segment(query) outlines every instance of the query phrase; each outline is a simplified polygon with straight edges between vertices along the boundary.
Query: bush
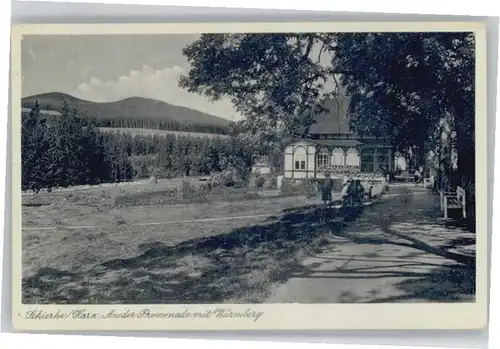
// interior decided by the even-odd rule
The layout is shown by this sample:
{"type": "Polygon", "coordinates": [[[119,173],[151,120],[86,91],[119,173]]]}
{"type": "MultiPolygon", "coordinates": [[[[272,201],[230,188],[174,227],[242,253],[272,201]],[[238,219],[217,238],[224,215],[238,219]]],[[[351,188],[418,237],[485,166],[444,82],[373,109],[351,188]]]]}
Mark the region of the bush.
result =
{"type": "Polygon", "coordinates": [[[209,186],[212,188],[216,188],[223,185],[224,181],[223,173],[215,173],[211,175],[208,181],[209,186]]]}
{"type": "Polygon", "coordinates": [[[230,187],[245,187],[245,182],[242,177],[238,176],[234,170],[229,169],[222,172],[216,173],[211,175],[209,181],[211,188],[215,188],[219,186],[230,187]]]}
{"type": "Polygon", "coordinates": [[[189,180],[185,179],[184,178],[181,184],[181,192],[182,200],[191,200],[199,202],[206,198],[209,192],[209,188],[208,185],[201,185],[197,187],[190,182],[189,180]]]}
{"type": "Polygon", "coordinates": [[[248,180],[247,186],[249,187],[247,188],[251,188],[253,189],[257,188],[257,179],[260,177],[253,175],[251,175],[248,180]]]}
{"type": "Polygon", "coordinates": [[[248,188],[255,189],[259,189],[263,187],[265,181],[265,177],[258,174],[253,174],[248,178],[248,182],[247,184],[248,188]]]}
{"type": "Polygon", "coordinates": [[[282,184],[281,191],[282,195],[289,196],[300,196],[304,195],[310,197],[318,195],[318,183],[316,180],[304,179],[306,180],[294,181],[288,180],[284,180],[282,184]]]}
{"type": "Polygon", "coordinates": [[[268,176],[265,180],[263,184],[263,188],[266,189],[276,189],[277,187],[277,180],[276,176],[268,176]]]}
{"type": "Polygon", "coordinates": [[[259,189],[263,188],[264,185],[266,181],[266,177],[262,176],[258,176],[256,179],[255,184],[255,188],[259,189]]]}
{"type": "Polygon", "coordinates": [[[249,177],[247,187],[253,189],[266,189],[268,190],[277,188],[277,179],[275,175],[269,174],[261,175],[263,174],[256,174],[249,177]]]}

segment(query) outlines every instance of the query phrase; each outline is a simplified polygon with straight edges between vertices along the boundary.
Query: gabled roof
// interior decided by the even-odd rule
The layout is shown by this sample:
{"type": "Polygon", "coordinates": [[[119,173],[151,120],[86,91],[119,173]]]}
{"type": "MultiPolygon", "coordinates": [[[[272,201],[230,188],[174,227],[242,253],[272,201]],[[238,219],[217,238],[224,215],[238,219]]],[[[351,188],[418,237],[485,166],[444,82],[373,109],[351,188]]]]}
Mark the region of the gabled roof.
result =
{"type": "Polygon", "coordinates": [[[315,123],[310,128],[309,133],[310,135],[317,134],[331,134],[354,135],[355,133],[350,130],[348,114],[350,99],[345,96],[338,96],[323,103],[323,107],[329,110],[318,114],[314,116],[315,123]]]}
{"type": "Polygon", "coordinates": [[[355,139],[305,139],[308,141],[315,144],[323,146],[338,147],[355,147],[360,145],[363,144],[363,143],[355,139]]]}

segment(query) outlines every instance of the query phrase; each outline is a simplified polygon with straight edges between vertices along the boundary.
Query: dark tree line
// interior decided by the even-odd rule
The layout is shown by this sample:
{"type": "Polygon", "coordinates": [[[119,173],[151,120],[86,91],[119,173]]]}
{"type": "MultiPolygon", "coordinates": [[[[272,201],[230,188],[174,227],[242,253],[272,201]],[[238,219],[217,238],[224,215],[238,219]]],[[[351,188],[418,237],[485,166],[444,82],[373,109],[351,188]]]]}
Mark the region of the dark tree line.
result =
{"type": "Polygon", "coordinates": [[[150,176],[171,178],[172,177],[187,176],[208,175],[228,169],[233,169],[244,176],[250,171],[253,161],[253,155],[250,149],[241,141],[237,138],[205,138],[171,135],[142,135],[134,136],[124,133],[105,135],[113,138],[115,142],[128,151],[134,172],[134,178],[145,178],[150,176]]]}
{"type": "MultiPolygon", "coordinates": [[[[176,131],[205,133],[227,135],[236,135],[238,132],[238,123],[232,122],[227,125],[220,125],[208,123],[207,122],[201,123],[181,122],[173,120],[167,120],[156,117],[140,116],[118,116],[120,117],[104,116],[82,115],[80,116],[85,117],[97,127],[126,128],[143,128],[161,130],[176,131]]],[[[54,110],[54,104],[48,104],[38,103],[38,107],[42,110],[54,110]]],[[[31,109],[36,106],[32,103],[24,103],[23,106],[31,109]]],[[[62,113],[62,107],[58,107],[54,111],[62,113]]]]}
{"type": "Polygon", "coordinates": [[[49,189],[58,187],[126,181],[136,178],[146,178],[150,176],[165,177],[207,175],[227,169],[234,169],[243,175],[250,171],[253,159],[250,149],[238,138],[201,138],[171,135],[132,136],[126,133],[113,133],[99,132],[93,120],[79,116],[78,111],[70,109],[66,103],[62,106],[60,116],[41,114],[39,105],[35,104],[29,113],[22,114],[22,190],[30,189],[37,192],[43,188],[49,189]]]}
{"type": "Polygon", "coordinates": [[[60,116],[52,116],[42,115],[39,106],[35,105],[28,114],[23,114],[22,121],[22,190],[32,189],[36,192],[43,188],[65,187],[73,185],[94,184],[121,179],[127,179],[133,174],[130,166],[117,166],[120,162],[127,163],[127,157],[114,141],[104,135],[100,135],[89,121],[78,116],[77,110],[72,110],[64,103],[60,116]]]}
{"type": "Polygon", "coordinates": [[[205,133],[227,135],[233,135],[235,131],[235,125],[223,126],[212,124],[194,124],[186,122],[182,123],[171,120],[163,120],[143,118],[131,118],[90,118],[94,125],[98,127],[127,128],[141,128],[161,130],[175,131],[192,132],[205,133]]]}

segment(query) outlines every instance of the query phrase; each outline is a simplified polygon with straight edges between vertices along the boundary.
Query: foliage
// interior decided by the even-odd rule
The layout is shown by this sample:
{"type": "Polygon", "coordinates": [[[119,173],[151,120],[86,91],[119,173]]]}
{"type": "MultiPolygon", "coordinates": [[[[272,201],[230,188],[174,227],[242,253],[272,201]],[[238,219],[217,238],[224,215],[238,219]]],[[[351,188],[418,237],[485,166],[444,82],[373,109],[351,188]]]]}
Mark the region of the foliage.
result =
{"type": "Polygon", "coordinates": [[[41,116],[39,106],[35,105],[28,115],[22,119],[21,143],[22,155],[21,159],[22,163],[22,185],[23,189],[30,189],[36,192],[50,184],[50,168],[51,160],[47,151],[53,146],[53,140],[46,130],[47,126],[47,119],[41,116]]]}
{"type": "Polygon", "coordinates": [[[89,120],[94,123],[96,127],[121,128],[138,128],[156,130],[181,131],[186,132],[194,132],[211,134],[228,135],[236,134],[235,125],[226,126],[206,124],[194,124],[186,122],[182,123],[171,120],[162,120],[147,118],[148,117],[142,118],[97,118],[93,117],[89,120]]]}
{"type": "Polygon", "coordinates": [[[197,187],[192,184],[189,180],[185,179],[184,179],[181,184],[181,189],[182,199],[191,201],[200,202],[204,201],[204,200],[208,194],[209,190],[208,186],[206,185],[201,185],[197,187]]]}
{"type": "Polygon", "coordinates": [[[289,196],[304,195],[308,197],[313,197],[319,195],[318,186],[318,182],[314,180],[302,180],[298,181],[290,180],[283,180],[281,188],[281,194],[284,196],[289,196]]]}
{"type": "Polygon", "coordinates": [[[249,177],[248,186],[249,188],[260,189],[276,189],[277,185],[277,180],[275,175],[271,174],[256,174],[249,177]]]}
{"type": "Polygon", "coordinates": [[[472,141],[474,125],[474,36],[469,33],[345,33],[337,35],[335,42],[335,55],[332,61],[332,70],[340,76],[340,82],[346,89],[347,94],[351,95],[352,123],[357,133],[389,137],[399,150],[405,150],[413,146],[419,146],[423,151],[434,126],[448,113],[453,114],[462,141],[473,147],[472,141]]]}
{"type": "Polygon", "coordinates": [[[133,136],[127,133],[98,132],[88,119],[79,116],[76,110],[70,110],[66,103],[61,109],[61,116],[49,116],[41,115],[39,106],[35,105],[31,112],[23,115],[22,146],[23,190],[30,189],[37,191],[41,189],[108,182],[119,182],[150,177],[163,178],[206,175],[232,170],[231,179],[225,179],[226,185],[242,185],[250,172],[253,161],[251,150],[238,138],[201,138],[171,134],[166,136],[152,135],[139,135],[133,136]]]}
{"type": "Polygon", "coordinates": [[[266,177],[264,176],[258,176],[255,181],[255,188],[260,189],[263,187],[266,181],[266,177]]]}
{"type": "Polygon", "coordinates": [[[276,176],[272,175],[270,175],[265,177],[265,180],[263,184],[263,188],[266,189],[276,189],[277,187],[277,180],[276,176]]]}
{"type": "Polygon", "coordinates": [[[94,184],[105,181],[117,176],[128,179],[131,172],[131,168],[125,157],[119,154],[119,144],[112,144],[97,135],[92,124],[78,116],[76,111],[70,110],[67,104],[63,105],[61,115],[56,117],[48,117],[40,115],[40,107],[36,104],[27,116],[23,117],[22,124],[22,188],[34,190],[36,192],[43,188],[51,189],[57,187],[66,187],[71,185],[94,184]]]}
{"type": "Polygon", "coordinates": [[[253,152],[257,154],[282,154],[283,146],[290,138],[304,136],[313,122],[313,116],[328,99],[335,98],[341,93],[350,96],[350,116],[352,129],[361,135],[385,137],[399,150],[406,152],[410,146],[418,152],[419,162],[423,162],[423,152],[441,139],[432,139],[436,127],[447,114],[456,136],[456,146],[459,156],[458,172],[473,176],[474,146],[474,36],[470,33],[443,32],[439,33],[428,32],[396,33],[306,33],[260,34],[207,34],[185,48],[183,52],[191,65],[190,73],[180,78],[179,85],[191,92],[199,93],[215,100],[225,95],[247,119],[240,123],[242,134],[252,141],[253,152]]]}
{"type": "Polygon", "coordinates": [[[251,129],[263,133],[267,129],[276,130],[279,126],[279,122],[283,121],[288,131],[293,130],[292,135],[302,135],[304,126],[311,122],[308,111],[316,106],[318,99],[321,95],[322,85],[318,80],[326,75],[326,69],[319,64],[319,59],[314,60],[310,55],[314,45],[322,39],[320,34],[206,34],[183,50],[192,67],[187,76],[181,77],[180,85],[190,91],[203,94],[216,100],[224,95],[229,96],[237,109],[247,117],[247,123],[252,125],[251,129]]]}
{"type": "Polygon", "coordinates": [[[322,34],[205,34],[197,41],[186,47],[183,52],[192,66],[188,74],[180,78],[180,86],[191,92],[199,93],[216,100],[223,96],[228,96],[239,112],[246,116],[246,120],[240,123],[241,133],[248,134],[254,149],[255,156],[276,153],[276,147],[280,153],[288,139],[305,135],[313,120],[311,110],[319,110],[318,100],[325,97],[324,87],[327,71],[320,63],[319,53],[312,57],[313,46],[322,40],[322,34]]]}

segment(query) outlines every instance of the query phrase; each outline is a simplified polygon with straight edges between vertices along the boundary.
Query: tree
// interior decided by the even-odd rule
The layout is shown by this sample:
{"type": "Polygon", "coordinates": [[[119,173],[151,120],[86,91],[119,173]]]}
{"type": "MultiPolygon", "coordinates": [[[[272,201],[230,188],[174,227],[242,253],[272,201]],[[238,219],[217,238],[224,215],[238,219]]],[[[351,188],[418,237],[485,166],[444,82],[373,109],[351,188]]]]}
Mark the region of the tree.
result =
{"type": "Polygon", "coordinates": [[[468,33],[349,33],[337,35],[335,41],[335,56],[331,59],[332,71],[340,76],[341,83],[352,98],[351,108],[353,126],[358,133],[389,137],[400,150],[405,150],[409,147],[416,146],[423,150],[434,128],[447,113],[455,114],[455,120],[460,120],[460,129],[464,131],[463,140],[471,136],[470,129],[474,122],[474,85],[474,37],[468,33]]]}
{"type": "Polygon", "coordinates": [[[337,97],[342,92],[350,97],[351,128],[360,134],[385,137],[402,152],[416,145],[421,159],[429,141],[441,118],[450,113],[456,129],[461,171],[468,171],[473,152],[474,98],[474,38],[471,33],[359,33],[207,34],[182,50],[191,65],[190,71],[180,79],[179,85],[191,92],[195,92],[216,100],[226,95],[246,118],[242,125],[243,133],[250,134],[260,153],[268,153],[287,136],[304,136],[313,121],[313,116],[328,99],[337,97]],[[329,62],[322,62],[322,54],[329,56],[329,62]]]}
{"type": "Polygon", "coordinates": [[[246,131],[264,141],[256,143],[265,146],[276,141],[275,134],[283,129],[293,136],[303,136],[312,123],[311,110],[319,109],[318,101],[326,96],[324,85],[329,71],[321,65],[318,53],[313,57],[313,47],[322,41],[322,34],[207,34],[182,50],[192,67],[187,75],[180,78],[179,85],[191,92],[195,92],[216,100],[224,96],[228,96],[239,112],[246,116],[246,131]]]}
{"type": "Polygon", "coordinates": [[[23,116],[22,121],[21,141],[22,183],[23,190],[31,189],[37,192],[41,189],[47,187],[52,187],[54,183],[51,177],[51,173],[53,169],[52,155],[49,150],[53,147],[54,140],[49,131],[49,126],[47,118],[41,115],[40,106],[36,101],[28,114],[23,116]]]}

